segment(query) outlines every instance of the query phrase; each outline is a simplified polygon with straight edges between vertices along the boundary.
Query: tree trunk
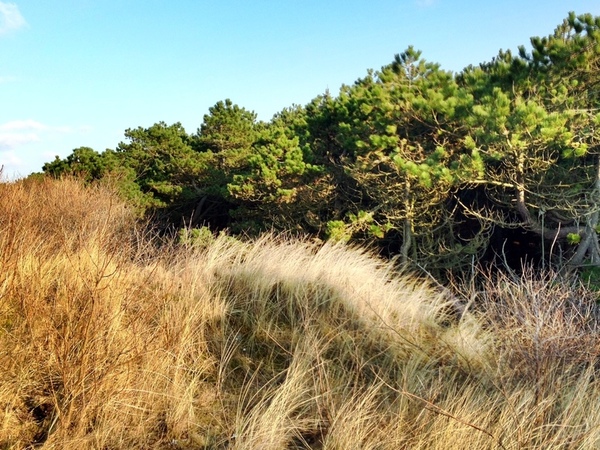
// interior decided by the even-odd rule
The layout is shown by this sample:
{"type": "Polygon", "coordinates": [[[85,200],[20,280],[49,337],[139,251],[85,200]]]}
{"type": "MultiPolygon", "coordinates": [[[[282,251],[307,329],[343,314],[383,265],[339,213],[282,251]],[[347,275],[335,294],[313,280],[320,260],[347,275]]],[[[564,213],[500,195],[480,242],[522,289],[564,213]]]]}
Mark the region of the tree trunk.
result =
{"type": "Polygon", "coordinates": [[[585,263],[591,265],[600,266],[600,245],[598,241],[598,234],[596,230],[598,226],[599,220],[600,194],[600,155],[597,155],[594,186],[590,198],[592,205],[591,209],[592,211],[587,218],[585,230],[576,252],[569,261],[569,266],[574,267],[580,266],[585,263]]]}
{"type": "Polygon", "coordinates": [[[407,263],[409,259],[409,253],[411,249],[413,240],[412,221],[408,218],[404,219],[403,234],[403,240],[401,248],[401,260],[403,264],[407,263]]]}
{"type": "Polygon", "coordinates": [[[413,242],[413,230],[412,217],[413,211],[411,197],[411,185],[408,179],[405,181],[404,192],[405,218],[403,222],[403,231],[402,238],[403,240],[401,248],[401,261],[403,264],[407,264],[409,259],[409,255],[413,242]]]}
{"type": "Polygon", "coordinates": [[[568,234],[575,233],[579,233],[580,228],[576,226],[560,226],[556,228],[548,228],[531,215],[526,203],[525,176],[525,154],[521,151],[518,156],[517,167],[516,206],[517,211],[527,229],[549,240],[553,240],[561,238],[565,238],[568,234]]]}

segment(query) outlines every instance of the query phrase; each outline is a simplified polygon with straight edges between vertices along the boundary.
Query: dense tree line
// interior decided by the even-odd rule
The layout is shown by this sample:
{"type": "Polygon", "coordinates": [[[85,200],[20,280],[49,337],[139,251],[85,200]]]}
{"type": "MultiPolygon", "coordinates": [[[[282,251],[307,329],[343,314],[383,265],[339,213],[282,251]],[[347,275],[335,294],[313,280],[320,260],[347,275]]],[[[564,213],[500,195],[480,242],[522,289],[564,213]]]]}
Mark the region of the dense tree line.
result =
{"type": "Polygon", "coordinates": [[[150,211],[176,225],[206,226],[238,233],[255,234],[265,230],[283,230],[330,239],[365,242],[378,246],[382,251],[429,270],[464,267],[494,252],[506,258],[506,234],[526,232],[535,239],[537,251],[545,261],[573,266],[600,265],[599,231],[600,185],[600,17],[570,14],[549,37],[531,38],[531,48],[520,47],[517,54],[503,50],[489,62],[467,67],[456,75],[425,59],[412,46],[378,71],[373,70],[350,86],[343,86],[336,97],[327,92],[306,105],[287,108],[267,122],[257,121],[255,114],[226,100],[212,106],[196,133],[188,134],[179,123],[171,125],[161,122],[147,128],[128,129],[117,148],[100,153],[85,147],[75,149],[69,157],[44,164],[43,171],[48,175],[79,174],[89,181],[111,177],[123,194],[144,211],[150,211]]]}

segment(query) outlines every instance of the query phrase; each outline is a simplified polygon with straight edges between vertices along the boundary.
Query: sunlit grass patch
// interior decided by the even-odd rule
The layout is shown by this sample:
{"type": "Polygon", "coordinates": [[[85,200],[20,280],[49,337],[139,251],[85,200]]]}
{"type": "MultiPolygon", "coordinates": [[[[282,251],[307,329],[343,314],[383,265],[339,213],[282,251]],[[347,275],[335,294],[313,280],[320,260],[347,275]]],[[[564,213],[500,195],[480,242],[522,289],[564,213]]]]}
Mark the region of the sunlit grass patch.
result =
{"type": "Polygon", "coordinates": [[[200,247],[156,242],[136,223],[135,216],[107,190],[68,181],[0,184],[0,443],[0,448],[37,448],[326,449],[443,449],[594,448],[600,445],[597,316],[593,295],[552,275],[526,274],[520,279],[503,276],[489,277],[483,290],[469,293],[474,302],[463,315],[452,313],[457,299],[362,249],[339,244],[319,244],[270,234],[246,243],[221,234],[200,247]]]}

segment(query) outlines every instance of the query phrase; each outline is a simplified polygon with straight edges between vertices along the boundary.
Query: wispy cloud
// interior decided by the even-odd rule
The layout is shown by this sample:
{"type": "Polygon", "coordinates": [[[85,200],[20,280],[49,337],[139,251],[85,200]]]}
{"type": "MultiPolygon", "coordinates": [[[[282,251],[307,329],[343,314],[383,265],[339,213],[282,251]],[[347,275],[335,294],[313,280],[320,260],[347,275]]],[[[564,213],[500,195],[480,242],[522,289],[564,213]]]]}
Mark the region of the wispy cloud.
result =
{"type": "Polygon", "coordinates": [[[64,126],[52,126],[30,119],[28,120],[15,120],[0,124],[0,151],[4,151],[11,150],[22,145],[34,142],[38,142],[50,134],[61,133],[59,134],[69,133],[73,131],[72,127],[64,126]]]}
{"type": "Polygon", "coordinates": [[[17,30],[27,25],[27,23],[24,18],[21,14],[19,10],[17,5],[13,3],[1,2],[0,0],[0,35],[4,35],[17,30]]]}
{"type": "Polygon", "coordinates": [[[52,160],[57,154],[61,154],[80,145],[83,137],[92,131],[92,127],[84,125],[73,126],[53,125],[31,119],[15,120],[0,123],[0,164],[3,168],[0,178],[16,179],[42,169],[43,164],[52,160]]]}
{"type": "Polygon", "coordinates": [[[38,134],[33,132],[23,133],[14,133],[0,132],[0,151],[13,149],[21,145],[26,144],[32,142],[36,142],[41,140],[38,134]]]}

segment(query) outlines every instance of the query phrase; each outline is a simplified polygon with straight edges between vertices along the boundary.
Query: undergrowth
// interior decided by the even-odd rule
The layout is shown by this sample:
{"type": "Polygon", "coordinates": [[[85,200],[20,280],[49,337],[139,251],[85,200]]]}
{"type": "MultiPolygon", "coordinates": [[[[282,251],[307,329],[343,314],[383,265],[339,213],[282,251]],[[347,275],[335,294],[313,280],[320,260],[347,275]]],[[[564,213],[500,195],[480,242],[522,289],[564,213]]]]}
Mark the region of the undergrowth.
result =
{"type": "Polygon", "coordinates": [[[457,314],[456,299],[363,250],[339,244],[322,244],[268,235],[248,243],[221,235],[200,246],[176,244],[157,246],[135,219],[135,214],[103,187],[84,187],[75,180],[0,183],[0,368],[0,449],[128,449],[133,448],[226,449],[588,449],[600,447],[600,389],[597,362],[600,353],[595,297],[576,285],[563,282],[557,275],[527,273],[518,280],[501,274],[487,275],[484,289],[464,292],[471,302],[457,314]]]}

